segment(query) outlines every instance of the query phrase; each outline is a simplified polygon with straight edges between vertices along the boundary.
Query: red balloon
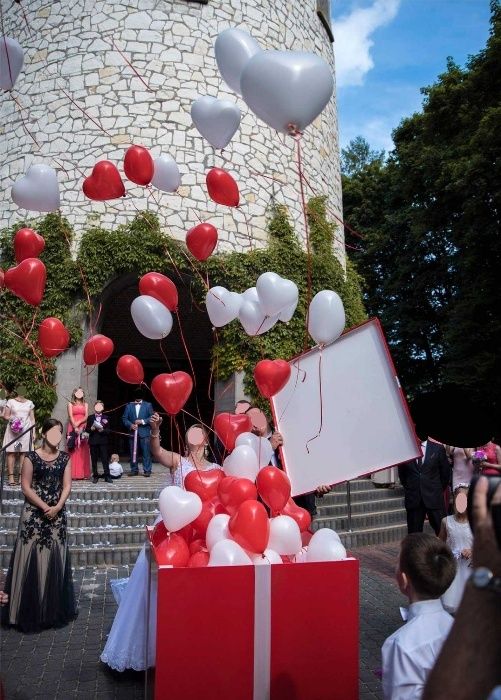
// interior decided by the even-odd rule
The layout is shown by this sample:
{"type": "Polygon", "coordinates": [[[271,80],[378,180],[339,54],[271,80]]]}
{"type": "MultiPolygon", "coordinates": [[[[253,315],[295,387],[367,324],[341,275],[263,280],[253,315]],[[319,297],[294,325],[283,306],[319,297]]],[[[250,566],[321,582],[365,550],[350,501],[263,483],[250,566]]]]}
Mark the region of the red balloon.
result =
{"type": "Polygon", "coordinates": [[[107,360],[113,352],[114,348],[113,340],[101,334],[96,334],[90,338],[85,344],[83,352],[83,360],[86,365],[97,365],[107,360]]]}
{"type": "Polygon", "coordinates": [[[66,350],[69,344],[70,338],[69,332],[62,322],[58,319],[53,317],[48,317],[41,322],[38,333],[38,343],[43,353],[47,357],[54,357],[66,350]]]}
{"type": "Polygon", "coordinates": [[[152,539],[152,543],[155,547],[163,541],[166,537],[168,533],[167,532],[165,525],[163,521],[159,521],[154,527],[152,539]]]}
{"type": "Polygon", "coordinates": [[[244,501],[249,500],[257,500],[257,490],[255,484],[247,478],[239,478],[228,476],[221,481],[218,487],[218,496],[221,502],[229,514],[233,515],[244,501]]]}
{"type": "Polygon", "coordinates": [[[116,368],[116,372],[119,378],[126,383],[135,384],[141,384],[144,380],[144,371],[141,363],[134,355],[123,355],[118,360],[116,368]]]}
{"type": "Polygon", "coordinates": [[[139,283],[139,288],[140,294],[152,296],[165,305],[172,312],[177,310],[178,302],[178,293],[175,284],[167,277],[161,273],[151,272],[141,276],[139,283]]]}
{"type": "Polygon", "coordinates": [[[198,551],[190,556],[187,566],[188,568],[192,568],[207,567],[209,560],[209,553],[206,551],[198,551]]]}
{"type": "Polygon", "coordinates": [[[202,503],[202,510],[200,514],[192,523],[193,529],[194,527],[195,538],[200,539],[205,538],[208,525],[213,516],[221,513],[225,513],[224,507],[217,497],[202,503]]]}
{"type": "Polygon", "coordinates": [[[28,258],[37,258],[43,250],[45,246],[45,242],[44,238],[31,228],[22,228],[15,234],[13,242],[15,254],[15,260],[19,263],[28,258]]]}
{"type": "Polygon", "coordinates": [[[94,167],[91,175],[84,180],[83,187],[84,194],[90,199],[97,201],[102,201],[119,198],[125,195],[125,188],[119,173],[115,165],[109,161],[99,161],[94,167]]]}
{"type": "Polygon", "coordinates": [[[4,277],[5,277],[4,271],[1,268],[0,270],[0,289],[3,289],[5,285],[4,277]]]}
{"type": "Polygon", "coordinates": [[[186,490],[193,492],[199,495],[202,501],[210,500],[218,495],[218,487],[220,483],[224,478],[224,473],[221,469],[199,470],[195,469],[186,476],[184,482],[184,486],[186,490]]]}
{"type": "Polygon", "coordinates": [[[213,252],[218,240],[218,233],[216,228],[212,225],[208,223],[201,223],[189,230],[186,235],[186,244],[188,249],[195,258],[200,261],[206,260],[213,252]]]}
{"type": "Polygon", "coordinates": [[[159,565],[171,565],[175,567],[186,567],[188,563],[190,556],[188,545],[183,538],[176,533],[167,533],[165,538],[160,542],[156,548],[156,552],[157,560],[159,565]]]}
{"type": "Polygon", "coordinates": [[[261,468],[257,476],[256,483],[258,492],[262,499],[269,507],[273,516],[281,512],[286,505],[290,497],[291,491],[291,485],[287,476],[282,470],[272,466],[261,468]]]}
{"type": "Polygon", "coordinates": [[[255,500],[247,500],[242,503],[237,510],[230,518],[228,525],[229,531],[235,541],[247,550],[256,553],[263,553],[268,543],[270,526],[267,512],[263,504],[255,500]]]}
{"type": "Polygon", "coordinates": [[[141,146],[131,146],[126,151],[124,159],[124,171],[127,178],[136,184],[146,186],[151,182],[154,172],[154,162],[148,150],[141,146]]]}
{"type": "Polygon", "coordinates": [[[313,536],[313,534],[310,530],[306,530],[301,532],[301,538],[303,548],[308,546],[310,541],[313,536]]]}
{"type": "Polygon", "coordinates": [[[175,415],[182,409],[188,399],[193,387],[193,382],[191,376],[181,370],[170,374],[166,373],[158,375],[154,378],[151,384],[151,390],[154,397],[161,405],[168,414],[175,415]]]}
{"type": "Polygon", "coordinates": [[[296,521],[298,525],[301,532],[308,530],[311,524],[311,515],[307,510],[296,505],[292,498],[289,498],[284,508],[282,509],[281,514],[290,516],[296,521]]]}
{"type": "Polygon", "coordinates": [[[230,452],[234,449],[236,438],[242,433],[247,432],[251,432],[252,428],[252,422],[250,416],[243,414],[232,414],[224,412],[217,415],[214,420],[214,430],[226,449],[230,452]]]}
{"type": "Polygon", "coordinates": [[[195,552],[203,551],[207,551],[205,540],[199,538],[194,540],[189,544],[189,547],[190,555],[197,553],[195,552]]]}
{"type": "Polygon", "coordinates": [[[223,169],[217,168],[213,168],[207,173],[206,182],[209,196],[216,203],[232,207],[238,207],[239,203],[239,189],[237,183],[231,175],[223,169]]]}
{"type": "Polygon", "coordinates": [[[257,363],[254,370],[254,378],[258,389],[264,398],[270,398],[279,392],[287,383],[290,377],[291,371],[289,363],[280,359],[275,360],[262,360],[257,363]]]}
{"type": "Polygon", "coordinates": [[[192,525],[191,523],[178,530],[176,534],[182,536],[185,541],[189,546],[194,537],[194,530],[192,525]]]}
{"type": "Polygon", "coordinates": [[[46,268],[43,262],[37,258],[27,258],[15,267],[8,269],[4,275],[4,284],[11,292],[29,304],[35,306],[39,305],[43,297],[46,281],[46,268]]]}

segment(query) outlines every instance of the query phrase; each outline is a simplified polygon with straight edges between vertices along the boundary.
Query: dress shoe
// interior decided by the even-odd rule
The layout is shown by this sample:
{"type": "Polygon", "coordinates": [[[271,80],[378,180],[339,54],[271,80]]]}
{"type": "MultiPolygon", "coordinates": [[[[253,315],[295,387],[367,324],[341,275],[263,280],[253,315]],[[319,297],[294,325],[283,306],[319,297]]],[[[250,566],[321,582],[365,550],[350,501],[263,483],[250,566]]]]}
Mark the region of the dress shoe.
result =
{"type": "Polygon", "coordinates": [[[151,477],[151,473],[144,473],[144,477],[149,477],[147,478],[151,477]]]}
{"type": "Polygon", "coordinates": [[[127,477],[134,477],[139,475],[139,473],[137,472],[131,472],[127,474],[127,477]]]}
{"type": "Polygon", "coordinates": [[[105,477],[105,482],[108,483],[112,484],[113,482],[113,480],[109,477],[105,477]]]}
{"type": "Polygon", "coordinates": [[[98,482],[98,477],[94,476],[92,479],[92,483],[95,484],[99,483],[98,482]]]}

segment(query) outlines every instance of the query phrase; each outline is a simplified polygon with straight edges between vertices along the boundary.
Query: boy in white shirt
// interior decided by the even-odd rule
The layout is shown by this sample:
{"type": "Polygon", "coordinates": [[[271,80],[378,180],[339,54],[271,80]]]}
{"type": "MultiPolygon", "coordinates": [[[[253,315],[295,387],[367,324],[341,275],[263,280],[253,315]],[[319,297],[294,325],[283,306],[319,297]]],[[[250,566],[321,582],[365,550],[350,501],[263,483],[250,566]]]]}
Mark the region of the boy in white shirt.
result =
{"type": "Polygon", "coordinates": [[[110,475],[112,479],[120,479],[123,473],[123,469],[119,461],[119,454],[112,454],[110,460],[109,469],[110,475]]]}
{"type": "Polygon", "coordinates": [[[383,681],[383,694],[385,700],[419,700],[422,695],[428,674],[433,666],[453,623],[453,619],[443,608],[440,598],[451,584],[455,576],[456,564],[450,548],[435,536],[424,533],[412,533],[402,540],[397,576],[397,582],[402,593],[408,597],[410,603],[406,623],[389,637],[385,641],[382,648],[383,681]]]}

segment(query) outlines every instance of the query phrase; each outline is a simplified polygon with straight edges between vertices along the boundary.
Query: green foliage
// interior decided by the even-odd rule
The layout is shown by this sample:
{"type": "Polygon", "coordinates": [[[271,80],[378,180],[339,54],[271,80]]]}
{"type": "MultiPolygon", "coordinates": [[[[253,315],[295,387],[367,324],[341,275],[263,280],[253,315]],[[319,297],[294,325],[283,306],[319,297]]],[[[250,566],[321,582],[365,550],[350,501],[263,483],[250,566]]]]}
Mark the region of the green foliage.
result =
{"type": "Polygon", "coordinates": [[[341,150],[341,169],[342,175],[350,177],[359,172],[369,164],[374,162],[383,163],[385,156],[384,150],[378,151],[372,150],[367,140],[360,136],[350,141],[347,148],[341,150]]]}

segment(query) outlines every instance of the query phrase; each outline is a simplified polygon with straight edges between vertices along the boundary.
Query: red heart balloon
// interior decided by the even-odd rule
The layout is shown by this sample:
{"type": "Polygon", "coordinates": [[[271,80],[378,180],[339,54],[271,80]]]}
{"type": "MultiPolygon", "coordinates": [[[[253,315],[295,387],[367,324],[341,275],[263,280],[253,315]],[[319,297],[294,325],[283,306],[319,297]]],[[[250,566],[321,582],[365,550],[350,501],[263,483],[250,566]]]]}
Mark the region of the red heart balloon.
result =
{"type": "Polygon", "coordinates": [[[256,553],[263,553],[268,543],[270,526],[267,512],[263,504],[255,500],[247,500],[242,503],[237,510],[230,518],[228,525],[229,531],[235,541],[247,550],[256,553]]]}
{"type": "Polygon", "coordinates": [[[195,538],[200,539],[205,538],[208,525],[210,521],[215,514],[225,513],[224,507],[216,496],[215,498],[208,501],[203,501],[202,506],[202,510],[200,514],[192,523],[195,538]]]}
{"type": "Polygon", "coordinates": [[[239,203],[239,189],[237,183],[231,175],[223,169],[217,168],[213,168],[207,173],[206,182],[209,196],[216,203],[232,207],[238,207],[239,203]]]}
{"type": "Polygon", "coordinates": [[[118,360],[116,368],[116,372],[119,378],[126,383],[135,384],[141,384],[144,380],[144,371],[141,363],[134,355],[123,355],[118,360]]]}
{"type": "Polygon", "coordinates": [[[262,360],[257,363],[254,370],[254,379],[259,391],[264,398],[270,398],[279,392],[287,383],[290,377],[291,371],[289,363],[280,359],[275,360],[262,360]]]}
{"type": "Polygon", "coordinates": [[[158,375],[154,378],[151,384],[151,390],[154,397],[161,405],[168,414],[175,415],[183,408],[191,393],[193,386],[193,382],[191,376],[181,370],[170,374],[166,373],[158,375]]]}
{"type": "Polygon", "coordinates": [[[167,277],[160,273],[154,272],[150,272],[141,277],[139,283],[139,290],[141,295],[148,295],[155,298],[166,306],[171,311],[176,311],[178,304],[178,293],[175,284],[167,277]]]}
{"type": "Polygon", "coordinates": [[[47,357],[54,357],[66,350],[69,344],[70,338],[69,332],[62,322],[58,319],[53,317],[48,317],[41,322],[38,333],[38,343],[43,353],[47,357]]]}
{"type": "Polygon", "coordinates": [[[200,551],[207,551],[205,540],[199,538],[194,540],[189,544],[189,545],[190,554],[192,555],[193,554],[200,551]]]}
{"type": "Polygon", "coordinates": [[[218,496],[221,502],[229,514],[233,515],[242,503],[247,500],[257,500],[257,490],[255,484],[247,478],[239,478],[228,476],[223,479],[218,486],[218,496]]]}
{"type": "Polygon", "coordinates": [[[5,275],[3,270],[1,268],[0,271],[0,289],[3,289],[5,285],[5,280],[4,282],[5,275]]]}
{"type": "Polygon", "coordinates": [[[209,560],[209,553],[206,551],[198,551],[190,556],[187,566],[188,568],[192,568],[207,567],[209,560]]]}
{"type": "Polygon", "coordinates": [[[304,547],[308,546],[310,541],[313,536],[313,534],[310,530],[306,530],[301,532],[301,539],[303,547],[304,547]]]}
{"type": "Polygon", "coordinates": [[[199,495],[202,501],[206,501],[211,499],[218,495],[218,487],[220,483],[224,478],[224,473],[221,469],[199,470],[195,469],[186,476],[184,482],[184,486],[186,490],[193,492],[199,495]]]}
{"type": "Polygon", "coordinates": [[[234,448],[236,439],[241,433],[247,432],[251,432],[252,428],[252,419],[246,414],[232,414],[224,412],[217,415],[214,420],[214,430],[227,451],[231,452],[234,448]]]}
{"type": "Polygon", "coordinates": [[[113,352],[114,348],[113,340],[101,334],[96,334],[90,338],[85,344],[83,352],[83,360],[86,365],[97,365],[107,360],[113,352]]]}
{"type": "Polygon", "coordinates": [[[46,268],[43,262],[37,258],[27,258],[15,267],[8,269],[4,275],[4,284],[10,291],[30,305],[37,306],[39,305],[43,297],[46,281],[46,268]]]}
{"type": "Polygon", "coordinates": [[[167,533],[165,538],[156,546],[156,557],[159,565],[171,565],[175,567],[186,567],[188,563],[190,556],[188,545],[183,538],[176,533],[167,533]]]}
{"type": "Polygon", "coordinates": [[[287,476],[282,470],[272,466],[261,468],[257,476],[256,483],[258,492],[262,499],[269,507],[273,516],[283,511],[290,497],[291,491],[291,485],[287,476]]]}
{"type": "Polygon", "coordinates": [[[167,532],[165,525],[163,521],[159,521],[154,527],[152,539],[152,543],[155,547],[159,545],[166,537],[168,533],[167,532]]]}
{"type": "Polygon", "coordinates": [[[124,159],[124,171],[127,178],[136,184],[146,186],[151,182],[154,172],[154,162],[148,150],[141,146],[137,146],[133,145],[127,149],[124,159]]]}
{"type": "Polygon", "coordinates": [[[44,238],[31,228],[22,228],[15,234],[13,242],[15,254],[15,260],[19,263],[28,258],[37,258],[43,250],[45,246],[45,242],[44,238]]]}
{"type": "Polygon", "coordinates": [[[311,515],[307,510],[296,505],[292,498],[289,498],[284,508],[282,509],[281,514],[290,516],[295,520],[298,525],[301,532],[307,531],[311,524],[311,515]]]}
{"type": "Polygon", "coordinates": [[[212,225],[208,223],[201,223],[189,230],[186,235],[186,245],[194,257],[200,261],[206,260],[213,252],[218,240],[218,233],[216,228],[212,225]]]}
{"type": "Polygon", "coordinates": [[[190,544],[194,537],[194,529],[191,523],[188,524],[175,533],[181,536],[182,536],[185,541],[188,545],[190,544]]]}
{"type": "Polygon", "coordinates": [[[99,161],[94,167],[91,175],[84,180],[83,187],[84,194],[90,199],[97,201],[102,201],[119,198],[125,195],[125,188],[119,173],[115,165],[109,161],[99,161]]]}

